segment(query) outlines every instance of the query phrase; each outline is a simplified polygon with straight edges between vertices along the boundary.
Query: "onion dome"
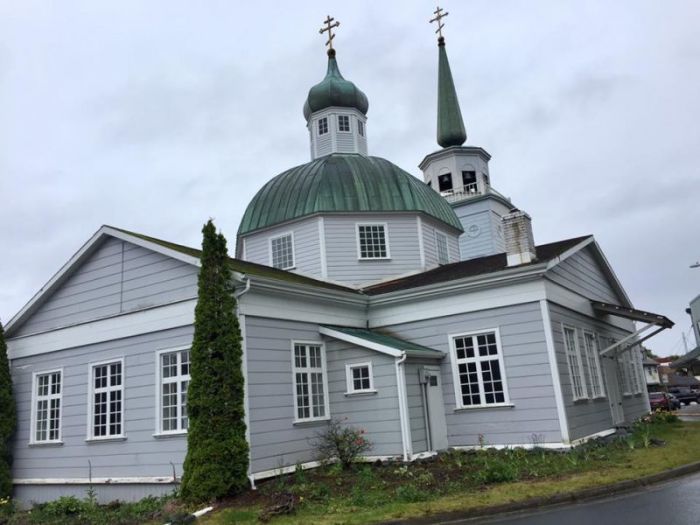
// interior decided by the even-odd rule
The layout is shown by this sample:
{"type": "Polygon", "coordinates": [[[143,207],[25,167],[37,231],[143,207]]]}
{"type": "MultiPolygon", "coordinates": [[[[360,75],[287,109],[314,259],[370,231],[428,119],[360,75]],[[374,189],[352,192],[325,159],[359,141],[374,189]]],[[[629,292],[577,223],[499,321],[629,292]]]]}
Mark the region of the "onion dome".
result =
{"type": "Polygon", "coordinates": [[[334,49],[329,49],[328,54],[328,66],[326,76],[322,81],[311,88],[303,109],[304,117],[308,121],[312,113],[330,107],[344,107],[355,108],[366,116],[368,109],[368,100],[365,94],[351,82],[344,79],[339,70],[334,49]]]}
{"type": "Polygon", "coordinates": [[[238,233],[242,235],[292,220],[316,214],[378,212],[415,212],[427,215],[461,232],[463,228],[453,209],[445,199],[417,178],[385,159],[357,154],[333,153],[285,171],[268,182],[254,197],[244,213],[238,233]]]}

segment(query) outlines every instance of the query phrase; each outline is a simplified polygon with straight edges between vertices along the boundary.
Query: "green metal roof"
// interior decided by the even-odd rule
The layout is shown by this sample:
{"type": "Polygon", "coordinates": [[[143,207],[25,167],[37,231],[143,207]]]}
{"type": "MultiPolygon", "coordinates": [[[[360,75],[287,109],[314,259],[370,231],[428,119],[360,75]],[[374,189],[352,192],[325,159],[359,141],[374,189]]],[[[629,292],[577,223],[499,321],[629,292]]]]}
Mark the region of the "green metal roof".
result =
{"type": "Polygon", "coordinates": [[[458,230],[463,231],[460,221],[447,201],[418,179],[385,159],[354,154],[334,153],[288,170],[269,181],[254,197],[245,211],[238,233],[245,234],[256,230],[317,213],[352,212],[422,212],[458,230]]]}
{"type": "Polygon", "coordinates": [[[344,79],[339,70],[337,62],[335,58],[335,50],[330,50],[326,76],[322,81],[311,88],[303,109],[304,116],[307,121],[312,113],[326,108],[335,106],[356,108],[366,115],[369,103],[365,94],[351,82],[344,79]]]}
{"type": "Polygon", "coordinates": [[[444,40],[441,36],[439,40],[438,102],[437,142],[441,147],[460,146],[466,141],[467,136],[461,113],[448,59],[446,53],[444,40]]]}
{"type": "Polygon", "coordinates": [[[387,160],[377,157],[368,157],[354,153],[334,153],[286,171],[268,182],[255,196],[246,209],[238,231],[239,235],[317,213],[352,212],[422,212],[462,232],[462,226],[448,202],[418,179],[387,160]]]}
{"type": "Polygon", "coordinates": [[[399,351],[405,351],[409,357],[428,357],[441,359],[445,356],[444,352],[420,345],[392,336],[367,329],[354,328],[331,325],[323,325],[327,328],[347,335],[363,339],[369,342],[389,347],[399,351]]]}

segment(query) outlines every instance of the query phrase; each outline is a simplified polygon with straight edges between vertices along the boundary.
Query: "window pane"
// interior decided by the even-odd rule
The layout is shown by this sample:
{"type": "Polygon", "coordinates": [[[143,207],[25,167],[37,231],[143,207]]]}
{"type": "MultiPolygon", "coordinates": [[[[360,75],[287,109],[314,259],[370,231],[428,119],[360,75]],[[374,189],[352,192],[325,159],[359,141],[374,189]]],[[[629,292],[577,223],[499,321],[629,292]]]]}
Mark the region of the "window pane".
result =
{"type": "Polygon", "coordinates": [[[318,121],[318,134],[321,135],[326,134],[328,131],[328,122],[326,116],[318,121]]]}
{"type": "Polygon", "coordinates": [[[293,246],[292,234],[289,234],[284,236],[271,239],[272,263],[273,267],[281,269],[288,269],[294,267],[293,246]]]}
{"type": "Polygon", "coordinates": [[[339,117],[338,115],[338,127],[339,131],[344,132],[349,132],[350,130],[350,121],[349,116],[344,115],[340,115],[339,117]]]}
{"type": "Polygon", "coordinates": [[[360,249],[360,258],[382,258],[387,257],[386,239],[384,225],[360,225],[358,229],[360,249]]]}
{"type": "Polygon", "coordinates": [[[457,377],[460,387],[462,405],[469,406],[487,404],[505,403],[507,400],[501,363],[499,357],[499,351],[495,331],[476,335],[457,337],[454,340],[455,356],[457,364],[457,377]]]}
{"type": "Polygon", "coordinates": [[[437,231],[435,235],[436,239],[436,248],[437,254],[438,264],[446,264],[449,262],[448,247],[448,243],[447,236],[444,234],[437,231]]]}

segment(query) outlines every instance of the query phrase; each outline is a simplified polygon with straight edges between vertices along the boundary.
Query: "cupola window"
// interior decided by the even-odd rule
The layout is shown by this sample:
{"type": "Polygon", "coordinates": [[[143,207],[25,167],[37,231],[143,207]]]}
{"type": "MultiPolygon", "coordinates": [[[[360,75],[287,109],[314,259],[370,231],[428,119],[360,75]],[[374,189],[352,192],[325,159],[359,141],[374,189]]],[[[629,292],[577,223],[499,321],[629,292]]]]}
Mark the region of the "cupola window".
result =
{"type": "Polygon", "coordinates": [[[349,116],[345,115],[339,115],[338,118],[338,130],[341,132],[350,132],[350,121],[349,116]]]}
{"type": "Polygon", "coordinates": [[[435,231],[436,248],[438,263],[441,265],[449,263],[448,245],[448,241],[447,237],[444,233],[435,231]]]}
{"type": "Polygon", "coordinates": [[[464,191],[466,193],[477,193],[477,188],[476,171],[462,171],[462,179],[464,191]]]}
{"type": "Polygon", "coordinates": [[[358,245],[359,259],[384,259],[389,258],[389,250],[387,241],[386,228],[385,224],[357,224],[358,245]]]}
{"type": "Polygon", "coordinates": [[[357,122],[358,128],[358,132],[360,136],[364,136],[364,124],[363,122],[358,120],[357,122]]]}
{"type": "Polygon", "coordinates": [[[438,183],[440,192],[453,191],[453,185],[451,173],[446,173],[438,176],[438,183]]]}
{"type": "Polygon", "coordinates": [[[294,246],[292,233],[288,233],[271,239],[270,242],[271,264],[273,267],[285,270],[294,268],[294,246]]]}
{"type": "Polygon", "coordinates": [[[321,135],[328,133],[328,121],[327,117],[322,117],[318,122],[318,134],[321,135]]]}

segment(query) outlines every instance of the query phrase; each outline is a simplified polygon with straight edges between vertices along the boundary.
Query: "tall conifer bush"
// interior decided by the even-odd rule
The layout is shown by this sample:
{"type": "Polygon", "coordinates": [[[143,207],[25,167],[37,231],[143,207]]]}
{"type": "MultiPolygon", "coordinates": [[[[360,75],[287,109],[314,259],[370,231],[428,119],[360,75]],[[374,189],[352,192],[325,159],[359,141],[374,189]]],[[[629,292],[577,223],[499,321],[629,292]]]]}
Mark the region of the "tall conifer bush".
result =
{"type": "Polygon", "coordinates": [[[187,406],[189,419],[188,445],[180,496],[188,502],[200,502],[220,498],[237,492],[247,487],[248,449],[244,416],[244,378],[242,372],[242,357],[240,329],[237,317],[225,237],[216,231],[213,221],[209,220],[204,227],[200,269],[198,283],[198,300],[195,312],[194,338],[191,350],[191,364],[187,406]]]}
{"type": "Polygon", "coordinates": [[[0,322],[0,499],[10,497],[12,493],[12,475],[11,466],[12,462],[11,447],[11,439],[15,429],[16,421],[16,410],[12,390],[12,384],[3,327],[0,322]]]}

